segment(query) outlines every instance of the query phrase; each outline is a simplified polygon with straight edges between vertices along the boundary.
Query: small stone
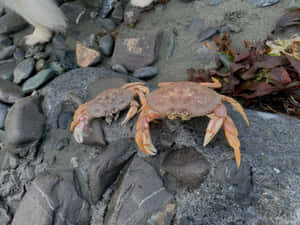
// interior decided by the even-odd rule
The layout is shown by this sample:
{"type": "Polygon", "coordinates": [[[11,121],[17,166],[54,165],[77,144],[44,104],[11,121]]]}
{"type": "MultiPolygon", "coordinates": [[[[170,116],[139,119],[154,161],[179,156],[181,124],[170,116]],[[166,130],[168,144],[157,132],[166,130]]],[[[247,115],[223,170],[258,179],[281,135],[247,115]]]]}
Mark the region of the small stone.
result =
{"type": "Polygon", "coordinates": [[[14,71],[14,83],[20,84],[18,83],[20,83],[29,77],[32,73],[34,68],[35,62],[36,61],[32,58],[28,58],[20,62],[16,67],[14,71]]]}
{"type": "Polygon", "coordinates": [[[25,58],[35,57],[33,56],[40,52],[43,51],[43,45],[37,45],[29,47],[25,53],[25,58]]]}
{"type": "Polygon", "coordinates": [[[99,40],[99,48],[102,53],[106,56],[108,56],[108,57],[112,55],[113,48],[114,42],[114,41],[111,35],[108,34],[104,36],[99,40]]]}
{"type": "Polygon", "coordinates": [[[158,32],[153,34],[146,34],[140,37],[117,38],[112,59],[112,64],[120,64],[125,66],[128,70],[133,71],[139,68],[151,65],[157,60],[162,36],[162,32],[158,32]]]}
{"type": "Polygon", "coordinates": [[[111,15],[112,19],[113,19],[118,22],[121,23],[123,21],[124,11],[122,4],[122,2],[117,2],[112,13],[112,17],[111,15]]]}
{"type": "Polygon", "coordinates": [[[208,3],[208,5],[212,6],[216,6],[220,4],[221,2],[221,0],[209,0],[208,3]]]}
{"type": "Polygon", "coordinates": [[[3,47],[11,46],[13,43],[11,39],[10,40],[9,36],[1,34],[0,35],[0,48],[3,47]]]}
{"type": "Polygon", "coordinates": [[[38,60],[41,59],[46,59],[48,56],[48,54],[44,52],[39,52],[34,55],[34,59],[38,60]]]}
{"type": "Polygon", "coordinates": [[[13,72],[16,66],[16,61],[14,59],[10,59],[8,60],[0,61],[0,79],[9,80],[13,80],[13,72]]]}
{"type": "Polygon", "coordinates": [[[4,127],[6,117],[8,112],[9,106],[0,102],[0,129],[3,129],[4,127]]]}
{"type": "Polygon", "coordinates": [[[9,165],[11,169],[13,169],[17,168],[18,164],[18,158],[12,154],[9,154],[9,165]]]}
{"type": "Polygon", "coordinates": [[[96,46],[96,35],[94,34],[90,34],[86,39],[82,41],[82,44],[87,47],[90,48],[95,48],[96,46]]]}
{"type": "Polygon", "coordinates": [[[71,50],[61,50],[57,52],[57,57],[63,69],[68,71],[69,70],[75,69],[77,67],[76,62],[76,55],[75,51],[71,50]]]}
{"type": "Polygon", "coordinates": [[[61,139],[60,139],[56,145],[56,150],[59,151],[63,150],[63,149],[69,145],[70,141],[70,139],[66,137],[61,139]]]}
{"type": "Polygon", "coordinates": [[[46,63],[47,62],[43,59],[39,59],[36,64],[35,67],[36,71],[38,72],[44,69],[45,69],[46,63]]]}
{"type": "Polygon", "coordinates": [[[120,73],[127,74],[128,74],[128,72],[125,66],[119,64],[115,64],[112,66],[112,70],[113,70],[120,73]]]}
{"type": "Polygon", "coordinates": [[[99,18],[99,21],[101,25],[102,25],[104,29],[108,31],[112,31],[116,28],[116,24],[110,19],[105,19],[99,18]]]}
{"type": "Polygon", "coordinates": [[[27,93],[32,92],[32,91],[37,89],[47,82],[48,81],[55,77],[56,75],[54,71],[50,69],[46,69],[41,71],[29,79],[25,81],[25,82],[22,86],[22,88],[23,92],[27,93]]]}
{"type": "Polygon", "coordinates": [[[53,48],[57,50],[63,50],[67,49],[67,45],[66,44],[65,39],[62,34],[56,33],[58,34],[55,34],[52,40],[53,48]]]}
{"type": "Polygon", "coordinates": [[[248,3],[256,6],[257,7],[266,7],[271,6],[280,2],[280,0],[248,0],[248,3]]]}
{"type": "Polygon", "coordinates": [[[49,68],[56,72],[58,75],[62,74],[64,71],[64,69],[60,63],[56,61],[51,62],[49,64],[49,68]]]}
{"type": "Polygon", "coordinates": [[[8,59],[8,58],[12,57],[15,51],[15,49],[16,47],[12,45],[13,46],[9,46],[0,48],[0,60],[8,59]]]}
{"type": "Polygon", "coordinates": [[[199,33],[198,36],[198,40],[201,42],[206,40],[210,38],[216,34],[217,33],[217,29],[213,27],[209,27],[199,33]]]}
{"type": "Polygon", "coordinates": [[[2,203],[0,206],[0,224],[3,225],[8,225],[11,220],[11,216],[9,215],[7,207],[2,206],[2,203]]]}
{"type": "Polygon", "coordinates": [[[142,9],[137,7],[133,7],[129,4],[128,3],[124,13],[124,23],[130,26],[135,26],[137,23],[142,13],[142,9]]]}
{"type": "MultiPolygon", "coordinates": [[[[0,129],[0,143],[4,141],[5,133],[5,131],[0,129]]],[[[1,150],[1,146],[0,148],[1,150]]]]}
{"type": "Polygon", "coordinates": [[[63,129],[69,129],[70,125],[73,120],[73,112],[67,111],[68,112],[63,112],[58,116],[58,120],[57,124],[58,128],[63,129]]]}
{"type": "Polygon", "coordinates": [[[149,66],[150,67],[146,67],[140,68],[134,71],[133,76],[136,77],[140,79],[150,79],[156,76],[159,72],[157,67],[149,66]]]}
{"type": "Polygon", "coordinates": [[[19,62],[23,60],[24,60],[25,56],[25,52],[20,48],[16,48],[15,52],[14,53],[14,58],[15,58],[17,62],[19,62]]]}
{"type": "Polygon", "coordinates": [[[175,151],[171,151],[166,157],[163,162],[163,169],[173,176],[181,182],[185,184],[195,188],[200,186],[207,177],[209,173],[210,169],[209,163],[204,156],[199,153],[193,148],[186,148],[184,149],[180,149],[175,151]]]}
{"type": "Polygon", "coordinates": [[[77,42],[76,45],[76,56],[77,64],[81,67],[86,67],[97,64],[101,59],[101,54],[100,52],[93,49],[89,48],[85,46],[79,42],[77,42]]]}
{"type": "Polygon", "coordinates": [[[24,94],[19,86],[8,80],[6,80],[0,79],[0,101],[4,102],[5,103],[15,103],[18,99],[22,98],[24,94]]]}
{"type": "Polygon", "coordinates": [[[0,34],[9,34],[17,32],[23,30],[28,24],[23,18],[14,13],[10,12],[8,14],[7,12],[4,16],[0,17],[0,25],[1,23],[0,30],[0,34]]]}

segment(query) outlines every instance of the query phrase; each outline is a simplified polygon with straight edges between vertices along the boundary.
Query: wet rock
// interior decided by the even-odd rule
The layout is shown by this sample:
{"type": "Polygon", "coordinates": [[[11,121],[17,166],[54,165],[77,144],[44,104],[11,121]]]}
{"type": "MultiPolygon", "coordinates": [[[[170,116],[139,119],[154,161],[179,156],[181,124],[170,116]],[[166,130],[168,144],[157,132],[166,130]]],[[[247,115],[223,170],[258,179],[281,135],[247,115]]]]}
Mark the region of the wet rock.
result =
{"type": "Polygon", "coordinates": [[[112,59],[113,64],[120,64],[125,66],[128,70],[133,71],[139,68],[151,65],[153,63],[157,60],[159,51],[160,44],[162,36],[162,32],[158,32],[154,34],[150,34],[140,37],[117,38],[112,59]]]}
{"type": "Polygon", "coordinates": [[[137,7],[133,7],[129,4],[128,3],[126,9],[125,7],[124,18],[124,23],[130,26],[135,26],[138,22],[140,18],[142,13],[142,9],[137,7]]]}
{"type": "Polygon", "coordinates": [[[73,119],[73,115],[74,113],[70,111],[65,111],[61,113],[60,114],[58,118],[57,124],[58,128],[65,129],[69,129],[71,123],[73,119]]]}
{"type": "Polygon", "coordinates": [[[208,162],[205,157],[192,148],[183,148],[169,153],[164,160],[163,165],[163,169],[173,176],[179,181],[185,184],[195,188],[200,186],[208,176],[210,170],[210,166],[208,162]]]}
{"type": "Polygon", "coordinates": [[[7,113],[8,113],[8,109],[9,109],[8,105],[4,104],[0,102],[0,129],[3,129],[4,127],[4,125],[7,113]]]}
{"type": "Polygon", "coordinates": [[[21,62],[23,59],[24,61],[25,53],[21,48],[16,48],[16,49],[13,55],[15,59],[17,62],[21,62]]]}
{"type": "Polygon", "coordinates": [[[76,68],[77,67],[76,62],[76,55],[75,51],[69,50],[60,50],[62,51],[58,51],[56,56],[60,64],[64,70],[71,70],[76,68]]]}
{"type": "Polygon", "coordinates": [[[130,224],[134,225],[141,224],[145,224],[153,215],[157,215],[158,212],[165,209],[167,205],[172,203],[174,197],[166,191],[161,180],[160,179],[153,168],[149,164],[139,157],[135,157],[123,177],[118,188],[114,193],[108,207],[107,213],[105,219],[105,225],[112,224],[130,224]]]}
{"type": "Polygon", "coordinates": [[[113,20],[109,19],[100,19],[99,17],[99,22],[106,31],[114,31],[112,30],[116,29],[116,25],[113,20]]]}
{"type": "Polygon", "coordinates": [[[127,74],[128,74],[128,72],[126,68],[122,65],[118,64],[114,64],[112,67],[112,71],[113,70],[120,73],[127,74]]]}
{"type": "Polygon", "coordinates": [[[1,34],[0,35],[0,48],[3,47],[11,46],[13,43],[11,39],[10,40],[9,36],[1,34]]]}
{"type": "Polygon", "coordinates": [[[0,30],[0,34],[9,34],[17,32],[22,30],[28,25],[26,21],[22,18],[16,14],[10,12],[5,15],[1,17],[0,18],[0,25],[1,23],[0,30]]]}
{"type": "Polygon", "coordinates": [[[25,82],[22,86],[22,88],[23,92],[28,93],[32,92],[32,91],[37,89],[50,80],[56,76],[55,72],[53,70],[49,69],[46,69],[39,72],[35,75],[29,79],[25,81],[25,82]]]}
{"type": "Polygon", "coordinates": [[[3,142],[4,140],[5,135],[5,131],[4,131],[0,129],[0,142],[3,142]]]}
{"type": "Polygon", "coordinates": [[[115,5],[114,9],[111,16],[113,20],[114,20],[120,23],[123,21],[124,11],[122,4],[122,2],[117,2],[115,5]]]}
{"type": "Polygon", "coordinates": [[[62,74],[64,71],[64,69],[60,63],[56,61],[51,62],[49,64],[49,68],[56,72],[58,75],[62,74]]]}
{"type": "Polygon", "coordinates": [[[8,80],[6,80],[0,79],[0,101],[1,101],[5,103],[15,103],[18,99],[22,98],[24,94],[22,91],[20,87],[8,80]]]}
{"type": "Polygon", "coordinates": [[[101,54],[100,52],[93,49],[89,48],[85,46],[79,42],[77,42],[76,45],[76,56],[77,64],[81,67],[86,67],[97,64],[98,63],[101,61],[101,54]]]}
{"type": "Polygon", "coordinates": [[[111,185],[115,180],[120,172],[120,171],[125,164],[132,156],[136,151],[135,143],[133,139],[121,139],[118,141],[110,144],[105,151],[96,158],[92,162],[88,172],[89,180],[89,188],[91,193],[92,201],[95,203],[101,198],[102,194],[106,191],[107,187],[111,185]]]}
{"type": "Polygon", "coordinates": [[[141,79],[150,79],[155,77],[159,72],[157,67],[151,66],[147,66],[149,67],[143,67],[138,69],[134,71],[133,76],[138,78],[141,79]]]}
{"type": "MultiPolygon", "coordinates": [[[[84,5],[77,1],[67,2],[65,3],[60,7],[67,19],[70,26],[76,24],[76,22],[78,15],[82,13],[85,9],[84,5]]],[[[86,15],[84,15],[82,16],[86,18],[86,15]]]]}
{"type": "Polygon", "coordinates": [[[12,57],[15,50],[15,46],[7,46],[9,47],[4,47],[0,48],[0,60],[8,59],[8,58],[12,57]]]}
{"type": "Polygon", "coordinates": [[[248,3],[256,6],[257,7],[266,7],[271,6],[280,2],[280,0],[248,0],[248,3]]]}
{"type": "Polygon", "coordinates": [[[127,83],[128,83],[128,79],[117,77],[114,77],[110,78],[105,78],[97,80],[88,86],[88,99],[90,100],[94,98],[99,94],[105,90],[112,88],[118,88],[122,86],[127,83]]]}
{"type": "Polygon", "coordinates": [[[17,176],[15,171],[2,170],[0,173],[0,196],[3,198],[10,196],[8,195],[13,195],[18,192],[21,187],[21,186],[20,182],[17,176]]]}
{"type": "Polygon", "coordinates": [[[46,65],[46,61],[43,59],[41,59],[37,61],[35,65],[35,68],[37,72],[41,71],[41,70],[45,69],[46,65]]]}
{"type": "Polygon", "coordinates": [[[66,137],[64,138],[61,139],[61,141],[60,139],[56,145],[56,150],[60,151],[62,150],[69,145],[70,141],[70,139],[66,137]]]}
{"type": "Polygon", "coordinates": [[[1,201],[0,203],[0,224],[3,225],[8,225],[11,220],[11,217],[8,212],[8,208],[1,204],[1,201]]]}
{"type": "Polygon", "coordinates": [[[209,27],[201,31],[198,35],[198,40],[201,42],[206,40],[212,37],[216,34],[217,34],[217,29],[214,27],[209,27]]]}
{"type": "Polygon", "coordinates": [[[102,53],[106,56],[111,56],[112,54],[113,49],[114,41],[111,35],[108,34],[104,36],[99,40],[99,48],[102,53]]]}
{"type": "Polygon", "coordinates": [[[14,59],[10,59],[8,60],[0,61],[0,79],[8,80],[12,80],[13,78],[13,72],[16,66],[16,61],[14,59]]]}
{"type": "Polygon", "coordinates": [[[42,52],[44,47],[43,45],[39,44],[37,45],[36,45],[28,47],[28,48],[25,53],[25,58],[29,58],[33,57],[40,52],[42,52]]]}
{"type": "Polygon", "coordinates": [[[12,106],[8,113],[5,123],[6,132],[5,135],[5,140],[4,142],[7,147],[12,146],[8,150],[13,153],[24,155],[27,153],[28,149],[22,149],[12,148],[15,146],[17,147],[26,145],[38,141],[42,136],[45,122],[45,118],[41,111],[40,106],[40,100],[41,100],[39,96],[30,96],[19,100],[12,106]]]}
{"type": "Polygon", "coordinates": [[[20,83],[29,77],[33,71],[35,63],[35,60],[32,58],[28,58],[19,63],[16,67],[14,71],[14,82],[18,84],[20,83]]]}
{"type": "Polygon", "coordinates": [[[87,202],[80,198],[80,196],[75,187],[73,174],[70,171],[62,175],[52,174],[41,174],[33,181],[24,197],[20,203],[11,225],[40,224],[38,225],[61,224],[66,224],[64,223],[82,225],[87,224],[89,217],[89,206],[87,202]]]}
{"type": "Polygon", "coordinates": [[[110,13],[117,1],[118,0],[103,0],[102,6],[100,14],[101,17],[103,18],[107,17],[109,13],[110,13]]]}

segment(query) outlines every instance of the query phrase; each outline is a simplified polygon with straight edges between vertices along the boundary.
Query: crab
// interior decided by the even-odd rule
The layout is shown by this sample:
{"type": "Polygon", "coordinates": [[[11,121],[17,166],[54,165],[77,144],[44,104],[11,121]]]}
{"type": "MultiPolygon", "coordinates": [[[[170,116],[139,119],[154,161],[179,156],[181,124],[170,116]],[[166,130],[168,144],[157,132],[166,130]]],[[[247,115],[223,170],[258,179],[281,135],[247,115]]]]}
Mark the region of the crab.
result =
{"type": "Polygon", "coordinates": [[[196,117],[203,116],[208,116],[210,120],[207,127],[203,145],[206,146],[213,138],[222,126],[224,127],[225,135],[230,146],[234,149],[234,153],[237,166],[239,168],[241,162],[240,143],[238,136],[238,131],[229,115],[227,115],[227,111],[225,105],[221,102],[224,101],[229,102],[242,116],[249,127],[249,121],[241,105],[234,99],[224,95],[219,94],[210,88],[220,88],[221,84],[216,78],[212,78],[213,82],[207,82],[197,83],[188,81],[176,82],[164,82],[158,84],[159,88],[149,94],[141,99],[143,106],[137,122],[135,139],[138,146],[146,155],[155,155],[157,151],[151,140],[149,122],[159,119],[162,119],[166,117],[171,120],[178,118],[184,120],[189,120],[196,117]]]}
{"type": "Polygon", "coordinates": [[[97,118],[106,117],[110,117],[114,114],[118,113],[123,110],[130,108],[122,124],[126,123],[132,118],[133,118],[138,111],[139,103],[134,99],[137,94],[141,100],[145,98],[144,95],[149,93],[149,89],[145,86],[143,82],[135,82],[126,84],[119,88],[114,88],[108,89],[104,91],[99,94],[93,99],[79,106],[74,115],[73,120],[70,127],[70,132],[74,131],[73,135],[77,143],[83,143],[84,133],[85,129],[92,120],[97,118]]]}

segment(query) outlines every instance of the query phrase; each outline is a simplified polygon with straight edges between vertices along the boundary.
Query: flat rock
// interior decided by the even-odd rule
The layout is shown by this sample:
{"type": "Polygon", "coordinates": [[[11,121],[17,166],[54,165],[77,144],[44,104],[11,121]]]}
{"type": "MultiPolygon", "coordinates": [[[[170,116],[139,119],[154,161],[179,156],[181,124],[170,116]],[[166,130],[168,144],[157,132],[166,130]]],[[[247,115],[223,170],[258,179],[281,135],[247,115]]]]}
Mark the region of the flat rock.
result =
{"type": "Polygon", "coordinates": [[[210,170],[210,166],[208,162],[205,157],[192,148],[183,148],[169,153],[164,160],[163,165],[163,169],[176,178],[176,179],[185,184],[194,187],[199,187],[202,182],[206,179],[208,175],[210,170]]]}
{"type": "Polygon", "coordinates": [[[13,44],[11,39],[10,39],[8,35],[6,35],[0,34],[0,48],[5,46],[5,47],[9,46],[13,44]]]}
{"type": "MultiPolygon", "coordinates": [[[[38,141],[42,137],[45,123],[45,118],[41,111],[40,106],[40,97],[36,96],[29,96],[31,97],[26,97],[19,100],[11,107],[8,113],[5,123],[6,133],[4,143],[9,146],[21,146],[27,144],[38,141]]],[[[9,148],[11,152],[19,154],[18,150],[13,148],[9,148]]]]}
{"type": "Polygon", "coordinates": [[[18,99],[22,98],[24,94],[19,86],[8,80],[4,80],[0,78],[0,101],[4,102],[5,103],[15,103],[18,99]]]}
{"type": "Polygon", "coordinates": [[[0,61],[0,79],[8,80],[12,80],[13,76],[13,72],[16,66],[16,61],[13,59],[8,59],[10,60],[6,60],[0,61]]]}
{"type": "Polygon", "coordinates": [[[9,215],[7,207],[2,206],[1,202],[0,204],[0,224],[3,225],[8,225],[11,220],[11,216],[9,215]]]}
{"type": "Polygon", "coordinates": [[[12,45],[13,46],[9,46],[0,48],[0,60],[8,59],[8,58],[12,57],[16,47],[12,45]]]}
{"type": "Polygon", "coordinates": [[[138,69],[134,71],[133,76],[138,78],[141,79],[150,79],[155,77],[159,72],[158,68],[153,66],[149,66],[147,67],[143,67],[138,69]]]}
{"type": "Polygon", "coordinates": [[[9,34],[17,32],[22,30],[28,25],[26,21],[21,17],[14,13],[8,12],[10,13],[5,14],[4,16],[0,17],[0,34],[9,34]]]}
{"type": "Polygon", "coordinates": [[[118,141],[110,144],[105,151],[92,161],[88,174],[89,178],[89,187],[91,194],[93,203],[96,203],[100,198],[107,188],[109,186],[113,183],[119,174],[121,169],[136,151],[135,143],[133,139],[121,139],[118,141]]]}
{"type": "Polygon", "coordinates": [[[140,18],[142,13],[142,9],[140,8],[131,6],[131,4],[127,4],[127,5],[124,12],[124,23],[130,26],[135,26],[138,22],[140,18]]]}
{"type": "Polygon", "coordinates": [[[149,220],[160,212],[164,211],[168,206],[173,205],[173,196],[166,191],[161,180],[152,166],[139,157],[135,157],[131,163],[127,171],[124,175],[118,188],[114,193],[108,207],[107,213],[105,219],[105,225],[113,224],[117,225],[126,224],[136,225],[141,224],[147,224],[148,219],[149,220]]]}
{"type": "Polygon", "coordinates": [[[9,106],[0,102],[0,129],[3,129],[4,127],[4,125],[7,113],[8,113],[9,106]]]}
{"type": "Polygon", "coordinates": [[[157,60],[162,36],[162,32],[158,32],[154,34],[145,34],[144,36],[138,37],[117,38],[112,59],[113,64],[121,64],[125,66],[128,70],[133,71],[139,68],[151,65],[157,60]]]}
{"type": "Polygon", "coordinates": [[[99,48],[102,53],[106,56],[111,56],[112,54],[114,43],[114,41],[111,35],[108,34],[100,38],[99,43],[99,48]]]}
{"type": "Polygon", "coordinates": [[[67,172],[69,173],[63,176],[52,174],[41,174],[33,181],[24,197],[20,203],[12,222],[12,225],[20,225],[37,224],[41,225],[58,224],[71,224],[86,225],[89,219],[89,206],[87,202],[80,198],[75,186],[72,172],[67,172]]]}
{"type": "Polygon", "coordinates": [[[20,62],[16,67],[14,71],[14,82],[18,84],[29,77],[33,71],[35,63],[35,60],[33,58],[29,58],[20,62]]]}
{"type": "Polygon", "coordinates": [[[76,45],[76,58],[77,64],[81,67],[87,67],[99,63],[101,59],[101,53],[98,51],[87,47],[79,42],[77,42],[76,45]]]}

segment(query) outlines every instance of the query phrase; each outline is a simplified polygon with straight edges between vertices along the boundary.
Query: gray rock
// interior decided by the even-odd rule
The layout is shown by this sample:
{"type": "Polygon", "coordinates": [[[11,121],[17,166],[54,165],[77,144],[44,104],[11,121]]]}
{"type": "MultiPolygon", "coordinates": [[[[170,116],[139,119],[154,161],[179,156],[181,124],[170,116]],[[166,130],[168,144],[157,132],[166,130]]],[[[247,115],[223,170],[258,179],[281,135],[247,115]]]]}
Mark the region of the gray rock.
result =
{"type": "Polygon", "coordinates": [[[49,69],[46,69],[41,71],[29,79],[25,81],[25,82],[22,86],[22,88],[23,92],[27,93],[32,92],[32,91],[37,89],[50,80],[56,76],[55,72],[53,70],[49,69]]]}
{"type": "Polygon", "coordinates": [[[118,141],[110,144],[105,151],[96,158],[92,162],[88,172],[89,180],[89,187],[93,203],[95,203],[101,198],[102,194],[106,191],[107,187],[111,185],[115,180],[120,172],[120,171],[125,164],[132,156],[136,151],[135,143],[133,139],[121,139],[118,141]]]}
{"type": "Polygon", "coordinates": [[[205,157],[192,148],[182,148],[184,149],[179,149],[175,151],[170,152],[164,160],[163,165],[163,169],[173,176],[178,180],[183,183],[187,185],[195,188],[200,186],[200,184],[204,182],[208,175],[210,170],[210,166],[208,162],[205,157]]]}
{"type": "Polygon", "coordinates": [[[6,130],[4,143],[8,146],[12,146],[9,150],[10,152],[19,154],[26,155],[26,149],[17,149],[12,147],[15,146],[23,146],[38,141],[42,136],[45,122],[45,118],[40,109],[40,100],[41,100],[39,96],[29,96],[31,97],[26,97],[19,100],[13,105],[9,111],[5,122],[5,126],[6,130]]]}
{"type": "Polygon", "coordinates": [[[217,29],[214,27],[209,27],[201,31],[200,32],[198,35],[198,37],[197,37],[200,42],[204,41],[212,37],[216,34],[217,34],[217,29]]]}
{"type": "Polygon", "coordinates": [[[61,151],[66,147],[69,145],[70,141],[70,139],[66,137],[64,138],[63,138],[57,142],[56,146],[56,150],[61,151]]]}
{"type": "Polygon", "coordinates": [[[221,2],[221,0],[209,0],[208,3],[208,5],[212,6],[216,6],[220,4],[221,2]]]}
{"type": "Polygon", "coordinates": [[[159,72],[157,67],[151,66],[147,66],[149,67],[143,67],[138,69],[134,71],[133,76],[138,78],[141,79],[150,79],[155,77],[159,72]]]}
{"type": "Polygon", "coordinates": [[[110,31],[114,31],[112,30],[116,29],[116,25],[113,20],[106,18],[108,19],[103,19],[99,18],[98,21],[102,26],[105,30],[110,31]]]}
{"type": "Polygon", "coordinates": [[[20,62],[16,67],[14,71],[14,82],[18,84],[20,83],[29,77],[33,71],[35,63],[35,60],[33,58],[29,58],[20,62]]]}
{"type": "Polygon", "coordinates": [[[4,206],[0,203],[0,224],[3,225],[8,225],[11,220],[11,217],[8,212],[8,208],[4,206]]]}
{"type": "Polygon", "coordinates": [[[56,61],[51,62],[49,64],[49,68],[56,72],[58,75],[62,74],[64,71],[64,69],[60,63],[56,61]]]}
{"type": "Polygon", "coordinates": [[[41,70],[45,69],[46,65],[46,61],[43,59],[41,59],[37,61],[35,65],[35,68],[37,72],[41,71],[41,70]]]}
{"type": "Polygon", "coordinates": [[[9,109],[8,105],[4,104],[0,102],[0,129],[3,129],[4,127],[4,125],[7,113],[8,113],[8,109],[9,109]]]}
{"type": "Polygon", "coordinates": [[[153,63],[157,60],[159,52],[160,44],[162,36],[162,32],[157,32],[153,34],[146,34],[143,36],[139,37],[117,38],[112,59],[112,64],[120,64],[125,66],[128,70],[133,71],[139,68],[151,65],[153,63]]]}
{"type": "Polygon", "coordinates": [[[5,135],[5,131],[4,131],[0,129],[0,142],[3,142],[4,140],[5,135]]]}
{"type": "Polygon", "coordinates": [[[12,45],[13,46],[9,46],[0,48],[0,60],[8,59],[8,58],[12,57],[16,47],[12,45]]]}
{"type": "Polygon", "coordinates": [[[8,80],[12,80],[13,78],[13,72],[16,66],[16,61],[14,59],[10,59],[8,60],[0,61],[0,79],[8,80]]]}
{"type": "Polygon", "coordinates": [[[271,6],[280,2],[280,0],[248,0],[248,3],[256,6],[257,7],[266,7],[271,6]]]}
{"type": "Polygon", "coordinates": [[[12,13],[10,12],[0,18],[0,34],[9,34],[17,32],[22,30],[28,25],[26,21],[22,18],[14,13],[12,13]]]}
{"type": "Polygon", "coordinates": [[[117,1],[118,0],[103,0],[102,7],[100,12],[100,16],[103,18],[107,17],[109,13],[110,13],[117,1]]]}
{"type": "Polygon", "coordinates": [[[58,128],[65,129],[69,129],[71,123],[73,119],[73,112],[69,111],[63,111],[65,112],[61,112],[58,118],[57,125],[58,128]]]}
{"type": "Polygon", "coordinates": [[[148,219],[149,220],[167,207],[173,204],[173,196],[166,191],[162,182],[153,167],[142,159],[136,156],[131,163],[127,171],[123,177],[118,188],[114,193],[110,202],[105,219],[105,225],[112,224],[118,225],[121,224],[132,224],[130,225],[147,224],[148,219]]]}
{"type": "Polygon", "coordinates": [[[38,53],[43,51],[44,46],[39,44],[39,45],[30,46],[26,51],[25,54],[25,58],[35,57],[33,56],[37,54],[38,54],[38,53]]]}
{"type": "Polygon", "coordinates": [[[122,4],[122,2],[117,2],[115,5],[114,9],[111,16],[113,20],[114,20],[120,23],[123,21],[124,14],[124,10],[122,4]]]}
{"type": "MultiPolygon", "coordinates": [[[[84,5],[79,2],[75,1],[76,2],[67,2],[65,3],[60,7],[67,19],[70,26],[74,24],[76,24],[76,20],[79,14],[83,12],[85,9],[84,5]]],[[[84,18],[80,18],[83,19],[87,18],[87,15],[83,15],[84,18]]]]}
{"type": "Polygon", "coordinates": [[[108,34],[104,36],[99,40],[99,48],[102,53],[106,56],[111,56],[112,54],[113,49],[114,41],[111,35],[108,34]]]}
{"type": "Polygon", "coordinates": [[[125,67],[125,66],[119,64],[115,64],[112,66],[112,70],[113,70],[120,73],[127,74],[128,74],[128,72],[126,68],[125,67]]]}
{"type": "Polygon", "coordinates": [[[76,189],[74,182],[74,178],[72,172],[65,172],[67,173],[62,175],[50,174],[41,174],[33,181],[24,197],[20,203],[11,225],[18,225],[37,224],[41,225],[58,224],[73,224],[84,225],[88,223],[89,217],[89,206],[87,202],[80,198],[79,194],[76,189]]]}
{"type": "Polygon", "coordinates": [[[9,36],[1,34],[0,35],[0,48],[3,47],[11,46],[13,43],[11,39],[10,40],[9,36]]]}
{"type": "Polygon", "coordinates": [[[124,23],[130,26],[134,27],[138,22],[140,18],[142,13],[142,9],[140,8],[131,6],[131,4],[127,4],[126,9],[125,7],[124,18],[124,23]]]}
{"type": "Polygon", "coordinates": [[[24,94],[21,89],[20,87],[8,80],[6,80],[0,79],[0,101],[7,103],[15,103],[18,99],[22,98],[24,94]]]}
{"type": "Polygon", "coordinates": [[[56,55],[58,60],[60,64],[64,70],[71,70],[76,68],[77,67],[76,60],[76,55],[75,51],[71,50],[60,50],[62,51],[57,51],[57,55],[56,55]]]}
{"type": "Polygon", "coordinates": [[[15,52],[14,53],[14,57],[17,62],[22,62],[20,61],[24,60],[25,56],[25,52],[20,48],[16,48],[15,52]]]}

